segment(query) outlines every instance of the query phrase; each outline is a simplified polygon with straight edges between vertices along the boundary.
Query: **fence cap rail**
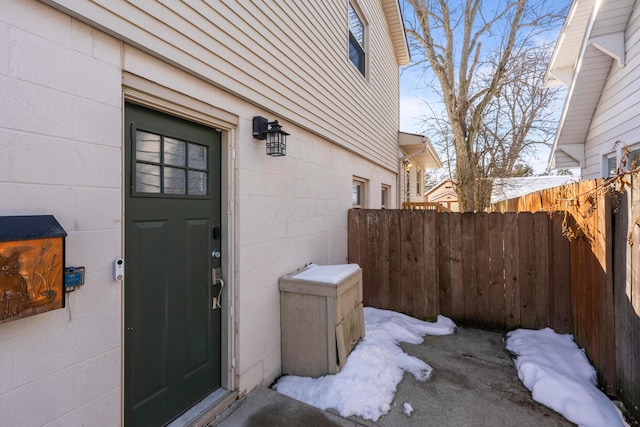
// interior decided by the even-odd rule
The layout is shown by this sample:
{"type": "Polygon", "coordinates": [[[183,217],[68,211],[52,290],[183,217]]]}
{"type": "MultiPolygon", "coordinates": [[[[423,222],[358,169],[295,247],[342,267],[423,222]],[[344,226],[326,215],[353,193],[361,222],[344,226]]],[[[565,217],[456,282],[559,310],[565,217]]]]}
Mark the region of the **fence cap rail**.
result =
{"type": "Polygon", "coordinates": [[[452,211],[440,203],[434,202],[403,202],[402,209],[407,209],[416,210],[414,209],[423,210],[435,210],[438,212],[450,212],[452,211]]]}

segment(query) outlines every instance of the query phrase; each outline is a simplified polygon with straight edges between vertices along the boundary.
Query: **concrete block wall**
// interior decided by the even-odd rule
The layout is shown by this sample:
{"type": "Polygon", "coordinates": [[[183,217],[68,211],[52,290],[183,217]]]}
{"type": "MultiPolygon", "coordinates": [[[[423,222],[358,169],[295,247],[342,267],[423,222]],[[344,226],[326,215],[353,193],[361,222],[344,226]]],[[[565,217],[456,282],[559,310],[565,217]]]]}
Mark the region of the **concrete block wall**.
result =
{"type": "Polygon", "coordinates": [[[250,389],[257,383],[269,384],[280,375],[280,314],[278,278],[311,262],[319,264],[341,264],[347,262],[347,212],[352,206],[352,184],[354,175],[367,180],[366,197],[371,208],[380,208],[382,184],[392,186],[391,200],[395,200],[396,175],[325,140],[321,136],[312,134],[277,117],[259,111],[255,113],[278,121],[290,135],[288,140],[286,157],[274,158],[266,156],[264,142],[253,139],[250,133],[250,117],[243,118],[238,138],[239,246],[238,304],[240,325],[239,343],[240,390],[250,389]]]}
{"type": "Polygon", "coordinates": [[[64,14],[35,1],[4,0],[0,17],[0,96],[2,100],[0,119],[0,215],[53,214],[68,233],[66,241],[66,265],[86,267],[85,287],[68,294],[65,308],[0,325],[0,424],[9,426],[72,425],[116,425],[120,424],[121,330],[121,286],[112,280],[111,263],[121,252],[121,178],[121,46],[117,41],[64,14]]]}

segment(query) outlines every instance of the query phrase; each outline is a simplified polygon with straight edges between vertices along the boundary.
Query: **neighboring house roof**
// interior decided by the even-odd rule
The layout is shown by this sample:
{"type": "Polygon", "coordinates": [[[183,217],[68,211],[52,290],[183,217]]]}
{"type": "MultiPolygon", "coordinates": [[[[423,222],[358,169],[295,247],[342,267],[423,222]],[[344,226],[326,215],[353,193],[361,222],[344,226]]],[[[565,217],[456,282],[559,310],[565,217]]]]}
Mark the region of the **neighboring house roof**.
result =
{"type": "Polygon", "coordinates": [[[449,193],[458,194],[455,191],[454,182],[450,179],[445,179],[425,192],[424,196],[428,198],[437,194],[445,194],[449,193]]]}
{"type": "Polygon", "coordinates": [[[399,0],[381,0],[382,8],[383,8],[393,46],[396,54],[396,58],[399,65],[408,65],[410,62],[410,55],[407,42],[403,20],[399,6],[399,0]]]}
{"type": "Polygon", "coordinates": [[[625,65],[625,42],[624,33],[636,0],[574,0],[561,32],[545,77],[546,86],[564,85],[568,87],[568,91],[553,147],[550,155],[548,168],[554,169],[584,166],[584,145],[589,129],[589,124],[595,111],[613,62],[618,66],[625,65]]]}
{"type": "Polygon", "coordinates": [[[496,178],[494,181],[491,199],[491,203],[496,203],[502,201],[520,197],[544,189],[551,188],[578,181],[578,177],[568,175],[566,176],[538,176],[528,177],[506,178],[496,178]]]}
{"type": "Polygon", "coordinates": [[[407,158],[418,164],[424,169],[437,169],[442,167],[442,163],[437,153],[431,143],[428,137],[421,135],[402,132],[399,132],[399,147],[402,154],[400,158],[407,158]]]}

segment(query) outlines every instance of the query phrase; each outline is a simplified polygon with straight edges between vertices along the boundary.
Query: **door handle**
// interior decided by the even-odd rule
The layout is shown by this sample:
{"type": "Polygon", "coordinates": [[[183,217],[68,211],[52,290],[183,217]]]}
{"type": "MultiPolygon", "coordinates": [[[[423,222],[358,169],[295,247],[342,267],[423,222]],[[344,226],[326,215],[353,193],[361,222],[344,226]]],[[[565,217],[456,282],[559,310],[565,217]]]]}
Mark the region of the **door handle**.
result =
{"type": "Polygon", "coordinates": [[[212,268],[212,285],[214,286],[220,284],[220,289],[217,296],[212,298],[212,309],[215,310],[222,308],[221,303],[221,295],[225,285],[223,278],[222,280],[222,275],[221,268],[212,268]]]}

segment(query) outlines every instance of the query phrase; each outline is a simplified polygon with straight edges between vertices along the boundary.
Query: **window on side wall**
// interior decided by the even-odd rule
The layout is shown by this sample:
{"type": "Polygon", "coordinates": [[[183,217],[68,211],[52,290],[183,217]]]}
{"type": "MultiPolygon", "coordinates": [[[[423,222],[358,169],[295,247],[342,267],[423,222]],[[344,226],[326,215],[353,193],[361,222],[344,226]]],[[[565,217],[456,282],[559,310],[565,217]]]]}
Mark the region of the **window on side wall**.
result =
{"type": "Polygon", "coordinates": [[[618,167],[617,157],[616,153],[611,153],[604,156],[603,162],[604,168],[603,172],[604,177],[611,177],[616,175],[617,165],[618,167]]]}
{"type": "Polygon", "coordinates": [[[639,167],[640,167],[640,146],[636,145],[630,148],[629,157],[627,163],[627,169],[629,170],[633,170],[639,167]]]}
{"type": "Polygon", "coordinates": [[[349,52],[349,58],[364,77],[365,75],[365,28],[364,21],[351,1],[348,4],[349,38],[348,36],[349,52]]]}
{"type": "Polygon", "coordinates": [[[416,172],[416,193],[419,197],[421,194],[421,187],[422,175],[421,170],[417,169],[416,172]]]}
{"type": "Polygon", "coordinates": [[[381,208],[384,209],[388,208],[389,201],[390,187],[386,185],[382,185],[381,190],[381,208]]]}
{"type": "Polygon", "coordinates": [[[359,178],[355,177],[353,178],[352,193],[352,208],[366,208],[366,180],[359,178]]]}

